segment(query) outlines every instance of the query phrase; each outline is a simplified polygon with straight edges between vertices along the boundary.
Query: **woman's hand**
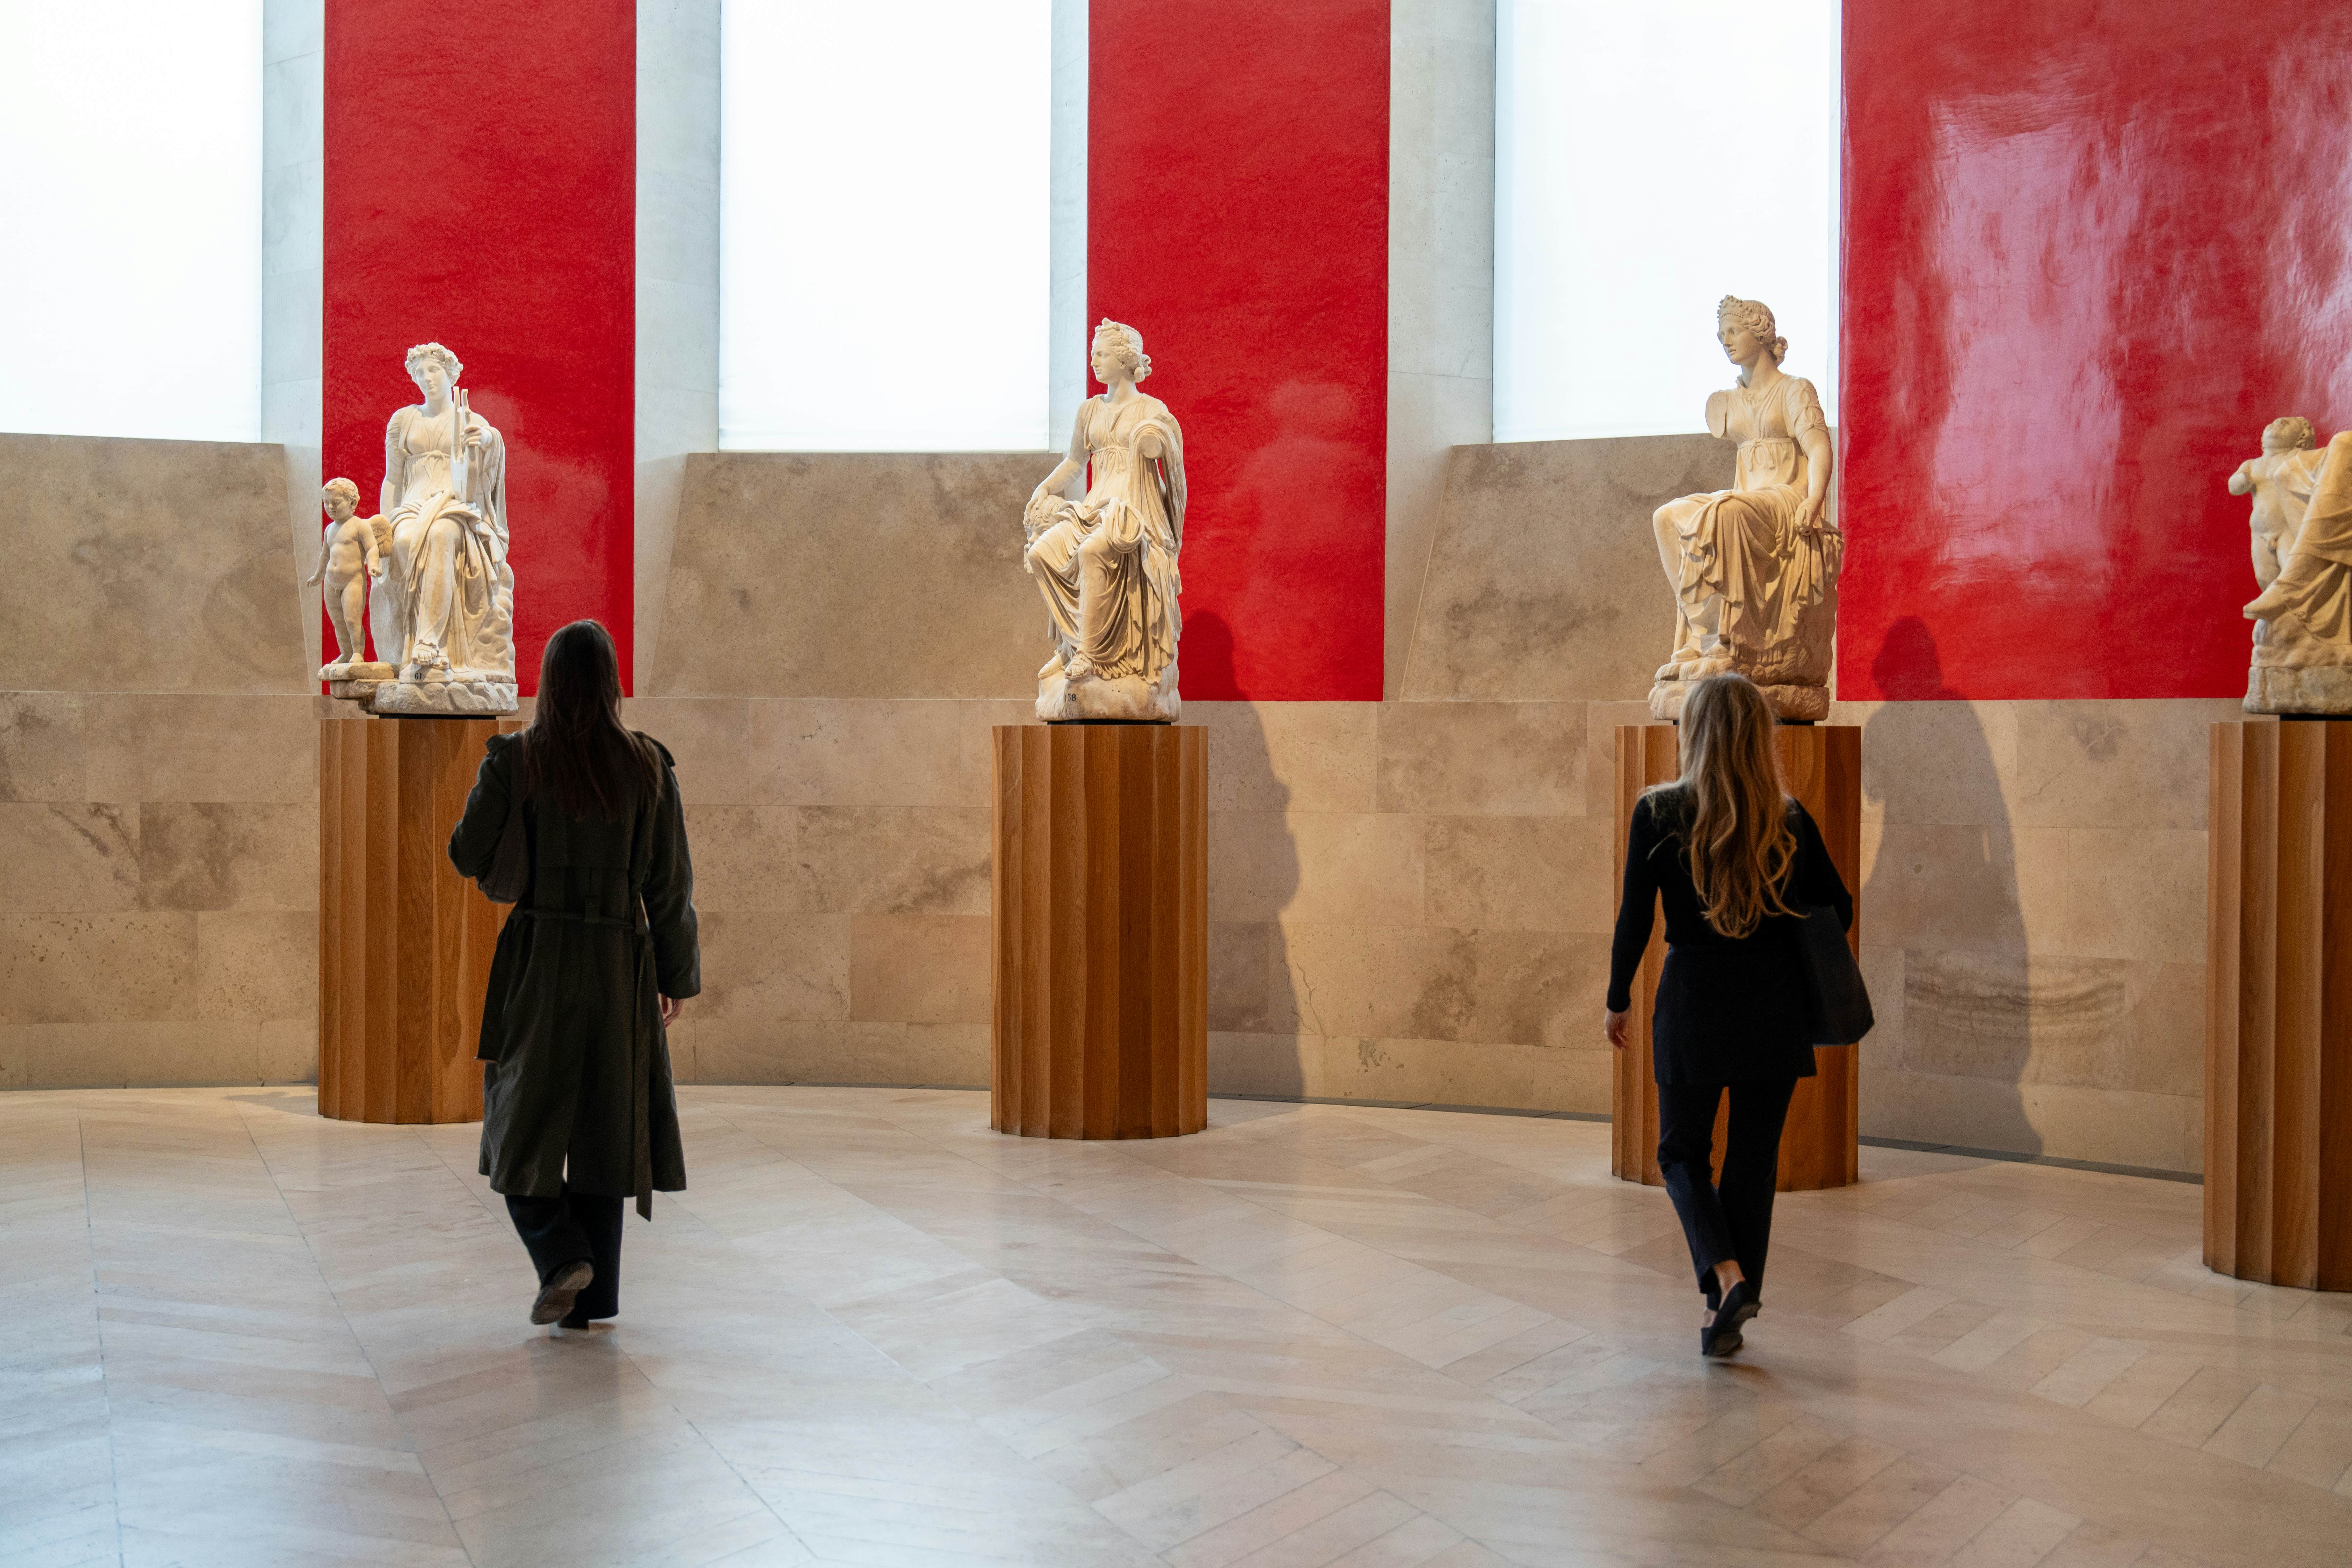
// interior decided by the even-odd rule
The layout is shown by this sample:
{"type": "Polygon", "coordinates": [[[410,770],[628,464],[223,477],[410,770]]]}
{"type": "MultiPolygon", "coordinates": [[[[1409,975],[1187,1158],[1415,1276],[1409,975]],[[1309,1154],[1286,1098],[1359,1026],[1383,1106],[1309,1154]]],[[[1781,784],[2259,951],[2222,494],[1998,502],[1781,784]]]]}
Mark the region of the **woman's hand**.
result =
{"type": "Polygon", "coordinates": [[[1824,509],[1824,497],[1810,495],[1800,505],[1796,519],[1797,527],[1800,532],[1811,534],[1822,526],[1824,509]]]}
{"type": "Polygon", "coordinates": [[[666,1027],[675,1022],[682,1011],[683,1001],[662,994],[659,998],[659,1011],[661,1022],[666,1027]]]}
{"type": "Polygon", "coordinates": [[[1618,1049],[1625,1048],[1628,1042],[1629,1011],[1604,1011],[1604,1032],[1612,1047],[1618,1049]]]}

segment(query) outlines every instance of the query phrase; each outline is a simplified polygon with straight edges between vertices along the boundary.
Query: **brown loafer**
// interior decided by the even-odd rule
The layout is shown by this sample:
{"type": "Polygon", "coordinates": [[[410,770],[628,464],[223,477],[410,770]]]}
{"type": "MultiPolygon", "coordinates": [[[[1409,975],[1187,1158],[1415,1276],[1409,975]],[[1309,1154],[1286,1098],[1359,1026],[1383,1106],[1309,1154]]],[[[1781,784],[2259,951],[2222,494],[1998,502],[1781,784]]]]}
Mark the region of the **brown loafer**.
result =
{"type": "Polygon", "coordinates": [[[593,1267],[589,1261],[582,1260],[563,1266],[543,1286],[531,1309],[530,1321],[535,1326],[553,1323],[572,1313],[576,1296],[593,1280],[593,1267]]]}

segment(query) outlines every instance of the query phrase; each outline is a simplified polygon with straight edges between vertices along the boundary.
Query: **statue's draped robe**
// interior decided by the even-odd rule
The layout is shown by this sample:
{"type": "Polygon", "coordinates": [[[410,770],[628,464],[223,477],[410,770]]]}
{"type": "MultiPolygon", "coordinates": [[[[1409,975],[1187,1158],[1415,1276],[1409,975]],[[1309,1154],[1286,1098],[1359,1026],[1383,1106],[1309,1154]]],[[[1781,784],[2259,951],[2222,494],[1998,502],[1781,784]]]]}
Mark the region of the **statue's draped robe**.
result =
{"type": "Polygon", "coordinates": [[[1809,492],[1809,466],[1802,442],[1806,434],[1828,428],[1813,384],[1802,378],[1784,375],[1759,394],[1735,385],[1708,409],[1714,435],[1738,442],[1733,489],[1680,498],[1666,508],[1681,553],[1674,584],[1684,614],[1694,626],[1715,625],[1724,642],[1742,655],[1738,666],[1761,683],[1818,684],[1827,679],[1828,668],[1812,669],[1807,649],[1796,640],[1799,619],[1832,592],[1842,563],[1843,537],[1832,530],[1800,531],[1797,515],[1809,492]],[[1757,668],[1753,656],[1779,647],[1788,657],[1771,668],[1757,668]]]}
{"type": "Polygon", "coordinates": [[[1087,497],[1029,544],[1028,560],[1043,589],[1056,643],[1066,660],[1072,649],[1086,657],[1100,679],[1139,678],[1158,684],[1175,660],[1181,626],[1179,557],[1185,505],[1181,429],[1163,404],[1140,394],[1116,405],[1100,395],[1081,405],[1076,429],[1087,453],[1090,471],[1087,497]],[[1146,459],[1138,454],[1137,443],[1147,431],[1159,435],[1165,457],[1146,459]]]}
{"type": "Polygon", "coordinates": [[[452,451],[458,439],[451,412],[431,416],[415,405],[396,411],[386,429],[386,475],[398,477],[388,516],[392,540],[385,578],[396,647],[378,654],[398,666],[445,664],[451,679],[515,679],[511,625],[512,594],[504,485],[505,453],[501,435],[478,415],[467,415],[468,427],[482,434],[485,443],[466,462],[462,495],[453,488],[452,451]]]}
{"type": "Polygon", "coordinates": [[[2291,667],[2352,662],[2352,430],[2337,434],[2328,445],[2300,526],[2293,534],[2291,549],[2277,580],[2247,607],[2271,623],[2271,629],[2254,653],[2256,664],[2291,667]]]}

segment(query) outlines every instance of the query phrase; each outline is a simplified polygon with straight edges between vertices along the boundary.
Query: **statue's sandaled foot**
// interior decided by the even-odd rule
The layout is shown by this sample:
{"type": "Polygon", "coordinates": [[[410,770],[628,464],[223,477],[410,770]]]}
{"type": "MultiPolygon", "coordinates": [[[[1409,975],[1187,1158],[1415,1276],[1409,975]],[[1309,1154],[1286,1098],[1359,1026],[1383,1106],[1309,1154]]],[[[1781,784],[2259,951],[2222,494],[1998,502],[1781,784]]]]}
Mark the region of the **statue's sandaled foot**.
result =
{"type": "Polygon", "coordinates": [[[1656,671],[1653,680],[1659,682],[1674,681],[1685,679],[1689,667],[1699,658],[1694,651],[1680,651],[1656,671]]]}
{"type": "Polygon", "coordinates": [[[1716,675],[1730,672],[1734,667],[1732,659],[1728,654],[1715,653],[1703,656],[1684,668],[1680,679],[1694,681],[1716,675]]]}
{"type": "Polygon", "coordinates": [[[1057,651],[1038,672],[1037,679],[1041,683],[1064,674],[1064,660],[1057,651]]]}
{"type": "Polygon", "coordinates": [[[1073,685],[1092,676],[1095,671],[1089,659],[1084,654],[1069,659],[1065,668],[1066,681],[1073,685]]]}

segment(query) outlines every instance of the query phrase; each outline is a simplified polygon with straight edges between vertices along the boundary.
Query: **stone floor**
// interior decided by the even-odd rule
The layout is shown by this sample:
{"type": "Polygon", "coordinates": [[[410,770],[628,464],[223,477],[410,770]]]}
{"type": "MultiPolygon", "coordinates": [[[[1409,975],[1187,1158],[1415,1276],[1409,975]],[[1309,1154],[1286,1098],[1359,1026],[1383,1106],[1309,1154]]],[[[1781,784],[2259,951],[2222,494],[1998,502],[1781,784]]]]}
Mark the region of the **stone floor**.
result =
{"type": "Polygon", "coordinates": [[[2198,1265],[2199,1188],[2133,1177],[1866,1148],[1861,1186],[1783,1199],[1767,1310],[1737,1363],[1702,1363],[1679,1236],[1663,1195],[1609,1179],[1604,1125],[1440,1112],[1215,1101],[1211,1131],[1179,1142],[1090,1145],[1005,1140],[986,1131],[984,1096],[945,1090],[696,1088],[683,1092],[693,1187],[630,1226],[620,1323],[583,1335],[530,1329],[526,1260],[474,1167],[475,1130],[363,1127],[318,1120],[309,1093],[271,1090],[18,1092],[0,1101],[0,1565],[373,1563],[1713,1564],[1819,1563],[2070,1568],[2352,1562],[2352,1299],[2240,1285],[2198,1265]]]}

